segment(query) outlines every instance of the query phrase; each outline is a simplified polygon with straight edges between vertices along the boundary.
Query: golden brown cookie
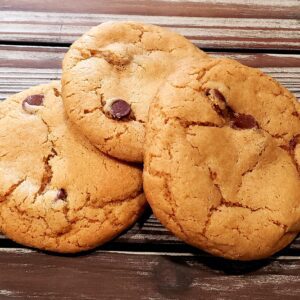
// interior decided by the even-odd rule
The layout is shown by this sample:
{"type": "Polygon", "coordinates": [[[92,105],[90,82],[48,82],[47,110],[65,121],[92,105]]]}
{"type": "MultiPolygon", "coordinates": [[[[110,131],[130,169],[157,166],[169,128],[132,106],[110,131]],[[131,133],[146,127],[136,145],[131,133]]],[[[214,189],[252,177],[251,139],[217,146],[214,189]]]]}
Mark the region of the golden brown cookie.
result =
{"type": "Polygon", "coordinates": [[[108,22],[93,28],[76,41],[71,47],[64,58],[62,82],[63,98],[66,110],[70,118],[78,127],[81,132],[97,147],[102,151],[112,156],[128,161],[143,162],[143,147],[145,131],[145,123],[147,119],[149,105],[160,86],[168,75],[177,69],[178,65],[183,58],[190,57],[201,59],[208,56],[183,37],[175,33],[157,26],[131,22],[108,22]]]}
{"type": "Polygon", "coordinates": [[[277,82],[260,71],[244,66],[237,62],[227,59],[218,59],[210,61],[190,63],[171,76],[160,90],[150,109],[146,136],[144,182],[146,196],[157,218],[176,235],[188,243],[216,255],[232,259],[247,260],[264,258],[278,251],[290,243],[300,230],[300,208],[299,141],[300,134],[299,105],[294,96],[277,82]]]}
{"type": "Polygon", "coordinates": [[[60,94],[60,84],[56,82],[50,84],[34,87],[11,97],[0,104],[0,229],[10,238],[24,245],[57,252],[77,252],[90,249],[109,241],[133,223],[142,211],[145,204],[145,200],[142,189],[141,170],[107,157],[101,153],[76,131],[73,125],[66,119],[60,94]]]}

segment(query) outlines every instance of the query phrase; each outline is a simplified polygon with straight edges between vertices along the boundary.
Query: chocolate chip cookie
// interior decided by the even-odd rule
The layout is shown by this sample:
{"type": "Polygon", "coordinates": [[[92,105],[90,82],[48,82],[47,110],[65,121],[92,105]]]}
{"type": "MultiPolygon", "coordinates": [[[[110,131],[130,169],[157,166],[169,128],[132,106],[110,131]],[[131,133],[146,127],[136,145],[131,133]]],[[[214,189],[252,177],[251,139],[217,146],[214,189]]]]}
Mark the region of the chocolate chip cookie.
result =
{"type": "Polygon", "coordinates": [[[125,164],[110,158],[101,153],[84,138],[78,132],[70,122],[66,119],[60,94],[60,86],[57,82],[46,85],[37,86],[15,95],[0,104],[0,230],[16,242],[29,246],[57,252],[77,252],[90,249],[109,241],[133,223],[142,211],[145,205],[145,200],[142,189],[142,173],[140,169],[125,164]]]}
{"type": "Polygon", "coordinates": [[[149,105],[161,84],[169,74],[176,70],[179,63],[183,58],[194,57],[200,60],[208,56],[183,37],[175,33],[156,26],[132,22],[123,22],[115,23],[109,22],[95,27],[86,33],[72,45],[65,57],[63,63],[62,89],[63,99],[69,117],[78,127],[81,132],[98,148],[105,153],[123,160],[141,162],[143,161],[143,149],[145,130],[145,123],[147,119],[149,105]]]}
{"type": "Polygon", "coordinates": [[[174,74],[169,77],[166,83],[160,90],[150,109],[146,136],[144,182],[146,196],[157,218],[177,236],[188,243],[213,254],[232,259],[245,260],[260,259],[273,254],[289,244],[300,231],[300,178],[299,174],[300,152],[300,133],[299,104],[291,93],[270,77],[255,69],[250,68],[228,59],[213,59],[205,61],[187,63],[174,74]]]}

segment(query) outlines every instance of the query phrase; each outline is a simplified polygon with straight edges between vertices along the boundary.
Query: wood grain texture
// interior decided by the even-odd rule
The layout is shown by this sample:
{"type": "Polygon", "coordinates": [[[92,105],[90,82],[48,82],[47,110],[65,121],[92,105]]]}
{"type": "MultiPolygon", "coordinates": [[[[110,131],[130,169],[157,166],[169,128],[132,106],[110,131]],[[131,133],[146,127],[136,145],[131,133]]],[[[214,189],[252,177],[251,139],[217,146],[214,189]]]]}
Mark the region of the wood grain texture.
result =
{"type": "Polygon", "coordinates": [[[63,299],[67,300],[86,299],[214,299],[251,299],[271,299],[299,299],[300,291],[300,265],[297,259],[289,258],[282,260],[270,260],[248,263],[238,263],[219,259],[196,256],[174,255],[146,255],[142,253],[126,254],[99,252],[74,257],[52,256],[46,254],[25,250],[11,249],[7,250],[0,250],[0,299],[63,299]]]}
{"type": "Polygon", "coordinates": [[[266,1],[256,0],[192,0],[185,1],[179,0],[95,0],[84,1],[84,6],[80,0],[67,1],[37,0],[26,1],[14,0],[5,0],[0,2],[0,10],[38,11],[57,12],[90,13],[125,14],[168,16],[220,17],[233,18],[268,18],[291,19],[295,19],[299,18],[299,2],[296,0],[270,0],[266,1]]]}
{"type": "MultiPolygon", "coordinates": [[[[37,43],[38,42],[58,44],[70,44],[77,38],[91,27],[106,21],[113,21],[130,20],[150,23],[170,28],[175,31],[185,36],[201,48],[226,49],[234,48],[247,49],[300,50],[300,35],[299,37],[300,24],[298,19],[246,18],[241,17],[229,18],[225,16],[214,17],[210,16],[203,17],[179,16],[165,16],[151,15],[145,7],[145,14],[135,12],[120,15],[117,10],[112,13],[97,13],[96,8],[92,13],[72,12],[27,12],[0,10],[0,41],[37,43]]],[[[198,10],[203,10],[201,2],[192,2],[198,5],[198,10]]],[[[84,5],[77,5],[82,8],[84,5]]],[[[294,11],[298,11],[300,19],[299,9],[294,11]]]]}

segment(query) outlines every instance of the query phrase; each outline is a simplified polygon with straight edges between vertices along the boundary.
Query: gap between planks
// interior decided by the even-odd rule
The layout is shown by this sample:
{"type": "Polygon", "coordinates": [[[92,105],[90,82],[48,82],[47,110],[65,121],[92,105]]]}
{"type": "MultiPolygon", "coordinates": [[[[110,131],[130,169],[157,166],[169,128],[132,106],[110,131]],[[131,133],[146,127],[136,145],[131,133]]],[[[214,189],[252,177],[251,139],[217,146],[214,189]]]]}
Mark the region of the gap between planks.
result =
{"type": "MultiPolygon", "coordinates": [[[[182,257],[199,257],[203,258],[207,257],[209,258],[213,258],[213,256],[204,253],[202,254],[196,254],[188,252],[183,253],[167,252],[153,252],[131,251],[127,251],[105,250],[96,250],[92,252],[95,254],[107,253],[127,255],[137,256],[135,255],[144,256],[159,256],[182,257]]],[[[39,250],[30,249],[24,248],[0,248],[0,253],[6,253],[23,254],[38,253],[47,255],[46,251],[45,253],[39,250]]],[[[279,256],[272,256],[267,258],[267,260],[273,261],[282,260],[300,260],[300,256],[295,256],[281,255],[279,256]]],[[[58,254],[59,256],[64,257],[73,257],[67,255],[65,256],[62,254],[58,254]]],[[[83,257],[86,254],[82,254],[83,257]]]]}

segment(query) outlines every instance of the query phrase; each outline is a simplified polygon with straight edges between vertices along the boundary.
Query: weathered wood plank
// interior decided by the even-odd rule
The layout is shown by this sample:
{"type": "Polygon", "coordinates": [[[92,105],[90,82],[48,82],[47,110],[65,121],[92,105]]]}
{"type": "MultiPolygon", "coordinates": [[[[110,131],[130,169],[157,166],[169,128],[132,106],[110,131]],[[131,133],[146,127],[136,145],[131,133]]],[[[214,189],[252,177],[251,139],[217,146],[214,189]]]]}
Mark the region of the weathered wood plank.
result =
{"type": "MultiPolygon", "coordinates": [[[[263,18],[243,18],[241,17],[231,18],[219,16],[218,18],[210,15],[203,17],[179,16],[162,16],[152,15],[145,9],[145,14],[138,14],[134,11],[126,14],[119,14],[117,10],[112,13],[95,13],[97,10],[92,13],[54,12],[32,12],[0,10],[0,41],[29,42],[27,43],[38,42],[61,44],[71,43],[83,33],[93,26],[106,21],[111,21],[132,20],[155,24],[170,28],[185,36],[201,48],[215,48],[267,49],[300,50],[300,38],[299,34],[300,26],[298,19],[273,19],[269,17],[263,18]]],[[[200,2],[193,2],[198,5],[198,11],[203,10],[200,2]]]]}
{"type": "Polygon", "coordinates": [[[36,0],[27,1],[11,0],[5,0],[0,2],[0,10],[40,11],[55,12],[92,13],[125,14],[176,16],[213,17],[239,18],[243,17],[252,18],[275,18],[284,19],[299,18],[299,2],[296,0],[270,0],[266,1],[256,0],[192,0],[185,1],[179,0],[121,0],[92,0],[86,1],[82,6],[82,1],[78,0],[66,1],[56,1],[46,0],[42,1],[36,0]]]}
{"type": "MultiPolygon", "coordinates": [[[[9,95],[18,92],[31,86],[47,82],[51,80],[59,79],[61,75],[61,62],[64,54],[68,49],[64,47],[12,46],[0,45],[0,100],[4,99],[9,95]]],[[[224,56],[236,59],[249,66],[258,67],[278,80],[290,90],[295,93],[296,96],[300,98],[300,55],[292,54],[281,54],[235,53],[215,52],[210,54],[216,57],[224,56]]]]}
{"type": "MultiPolygon", "coordinates": [[[[60,68],[64,53],[69,49],[67,47],[35,46],[0,45],[0,67],[19,67],[38,68],[42,69],[49,68],[60,68]]],[[[222,52],[213,52],[207,51],[210,55],[218,57],[219,56],[224,56],[239,60],[240,62],[252,67],[257,67],[262,68],[266,67],[275,68],[282,68],[282,71],[285,71],[284,68],[296,68],[300,67],[300,55],[294,54],[254,53],[222,52]]]]}
{"type": "Polygon", "coordinates": [[[300,293],[300,263],[298,259],[288,258],[284,260],[270,260],[247,263],[239,263],[208,257],[179,255],[147,255],[143,253],[125,254],[94,252],[90,254],[73,257],[54,256],[25,250],[0,249],[0,299],[74,299],[250,299],[266,299],[266,295],[272,299],[299,299],[300,293]]]}

